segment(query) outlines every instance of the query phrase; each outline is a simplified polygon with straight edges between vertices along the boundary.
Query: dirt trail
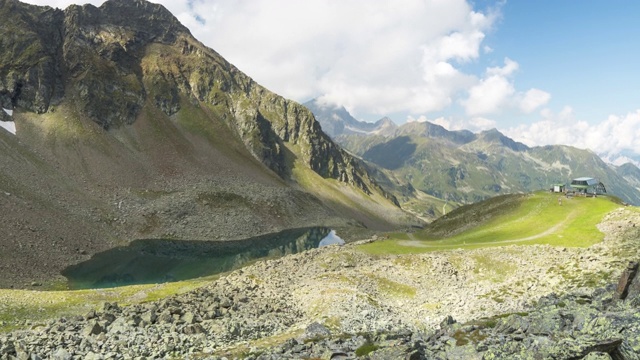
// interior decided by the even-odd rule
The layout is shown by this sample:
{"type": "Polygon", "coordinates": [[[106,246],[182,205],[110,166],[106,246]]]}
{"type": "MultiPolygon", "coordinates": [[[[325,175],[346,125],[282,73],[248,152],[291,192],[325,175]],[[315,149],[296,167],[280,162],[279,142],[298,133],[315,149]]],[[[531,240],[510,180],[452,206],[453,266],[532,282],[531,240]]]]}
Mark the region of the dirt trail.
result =
{"type": "MultiPolygon", "coordinates": [[[[577,211],[575,210],[570,213],[567,216],[564,220],[557,224],[538,234],[522,238],[498,241],[481,242],[477,243],[472,243],[469,245],[484,245],[509,244],[523,242],[533,240],[550,235],[556,232],[565,225],[569,221],[575,218],[577,211]]],[[[411,240],[404,240],[398,241],[399,245],[411,247],[432,248],[436,248],[449,247],[453,248],[464,247],[467,245],[458,243],[452,244],[445,244],[446,240],[440,240],[432,242],[416,239],[413,234],[408,234],[411,240]]]]}

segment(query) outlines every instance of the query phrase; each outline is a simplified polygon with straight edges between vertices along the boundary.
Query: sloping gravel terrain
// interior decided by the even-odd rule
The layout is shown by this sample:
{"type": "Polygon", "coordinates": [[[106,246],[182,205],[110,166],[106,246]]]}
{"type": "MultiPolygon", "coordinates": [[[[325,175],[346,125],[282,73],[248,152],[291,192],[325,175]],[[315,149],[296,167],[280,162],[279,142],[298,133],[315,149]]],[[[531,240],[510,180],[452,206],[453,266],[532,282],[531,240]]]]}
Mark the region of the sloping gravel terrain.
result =
{"type": "MultiPolygon", "coordinates": [[[[31,324],[30,330],[0,335],[0,358],[80,358],[84,359],[157,358],[216,358],[225,354],[229,357],[296,358],[352,358],[362,345],[381,347],[371,354],[397,351],[414,352],[421,358],[430,352],[441,358],[502,358],[500,354],[527,354],[535,346],[557,346],[562,339],[549,337],[557,331],[572,330],[570,342],[588,335],[593,342],[610,341],[609,345],[597,345],[585,353],[582,340],[573,356],[560,353],[553,358],[583,358],[575,355],[621,348],[629,354],[637,353],[636,342],[624,342],[626,334],[636,334],[636,327],[628,321],[638,318],[636,300],[613,304],[611,292],[595,289],[616,281],[631,259],[638,254],[640,212],[623,208],[610,213],[599,226],[606,236],[603,242],[586,249],[562,248],[546,246],[514,246],[397,256],[370,256],[359,251],[356,244],[320,248],[274,260],[264,261],[233,272],[202,288],[162,300],[129,307],[107,304],[82,316],[54,320],[41,324],[31,324]],[[543,309],[554,319],[544,323],[549,329],[531,330],[538,320],[524,315],[543,309]],[[626,329],[615,338],[607,322],[626,329]],[[574,308],[587,315],[582,320],[573,312],[574,308]],[[554,343],[541,343],[541,336],[551,339],[554,343]],[[501,339],[482,344],[482,338],[501,339]],[[474,344],[473,351],[463,345],[474,344]],[[435,343],[430,349],[424,344],[435,343]],[[569,307],[566,315],[562,306],[569,307]]],[[[397,353],[374,358],[397,358],[397,353]]]]}

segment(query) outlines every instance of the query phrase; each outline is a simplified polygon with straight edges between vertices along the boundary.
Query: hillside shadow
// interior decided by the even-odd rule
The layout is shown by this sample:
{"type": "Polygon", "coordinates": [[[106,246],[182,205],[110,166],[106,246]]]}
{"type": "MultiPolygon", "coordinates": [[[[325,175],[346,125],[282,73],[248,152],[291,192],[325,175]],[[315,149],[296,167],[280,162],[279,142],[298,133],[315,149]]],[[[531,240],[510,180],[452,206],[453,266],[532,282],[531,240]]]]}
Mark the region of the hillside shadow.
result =
{"type": "Polygon", "coordinates": [[[363,158],[368,161],[372,162],[384,168],[391,170],[396,170],[404,165],[405,161],[412,157],[416,150],[417,145],[413,143],[409,136],[400,136],[389,141],[372,147],[363,154],[363,158]]]}

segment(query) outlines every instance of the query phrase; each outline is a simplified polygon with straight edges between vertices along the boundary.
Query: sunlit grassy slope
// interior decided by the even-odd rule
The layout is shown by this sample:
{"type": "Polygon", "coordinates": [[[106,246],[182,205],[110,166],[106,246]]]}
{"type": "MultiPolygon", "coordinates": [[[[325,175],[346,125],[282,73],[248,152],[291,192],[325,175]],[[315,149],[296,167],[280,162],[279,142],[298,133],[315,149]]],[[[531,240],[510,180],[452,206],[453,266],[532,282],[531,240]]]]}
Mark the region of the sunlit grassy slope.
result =
{"type": "Polygon", "coordinates": [[[558,204],[559,195],[546,192],[539,192],[527,195],[512,195],[502,196],[469,206],[462,207],[439,219],[423,230],[412,234],[390,234],[389,239],[360,246],[362,250],[374,254],[390,254],[417,253],[460,248],[467,249],[515,244],[545,244],[570,247],[586,247],[601,241],[604,236],[596,227],[605,214],[621,206],[615,199],[607,197],[588,198],[582,197],[567,198],[562,195],[562,204],[558,204]]]}
{"type": "Polygon", "coordinates": [[[76,315],[83,315],[93,309],[98,309],[106,302],[115,302],[121,305],[127,305],[148,302],[164,298],[176,294],[186,292],[205,285],[219,276],[215,276],[171,283],[136,285],[105,289],[100,289],[65,291],[46,291],[0,289],[0,332],[4,332],[29,327],[25,322],[39,322],[58,317],[76,315]]]}

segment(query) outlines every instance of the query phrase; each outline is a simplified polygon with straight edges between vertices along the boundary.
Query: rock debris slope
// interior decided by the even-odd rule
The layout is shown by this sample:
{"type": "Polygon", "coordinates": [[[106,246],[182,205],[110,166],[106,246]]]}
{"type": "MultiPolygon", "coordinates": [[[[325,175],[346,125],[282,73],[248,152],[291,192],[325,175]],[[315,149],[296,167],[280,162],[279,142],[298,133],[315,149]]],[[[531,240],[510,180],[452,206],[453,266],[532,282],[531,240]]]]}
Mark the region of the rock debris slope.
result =
{"type": "Polygon", "coordinates": [[[260,359],[332,357],[353,358],[360,347],[369,343],[371,359],[424,358],[430,359],[533,358],[537,352],[556,359],[578,359],[598,353],[623,354],[619,359],[636,359],[640,353],[639,343],[637,278],[623,302],[615,300],[614,289],[593,290],[615,280],[627,266],[627,260],[637,257],[640,215],[636,210],[620,209],[609,214],[599,226],[607,234],[603,243],[584,249],[537,246],[516,246],[412,255],[375,257],[359,252],[357,245],[331,246],[259,263],[233,272],[202,288],[162,300],[125,307],[109,304],[80,316],[31,325],[31,330],[0,335],[0,357],[37,355],[43,358],[57,354],[88,358],[148,357],[218,358],[226,353],[231,358],[241,354],[260,359]]]}

